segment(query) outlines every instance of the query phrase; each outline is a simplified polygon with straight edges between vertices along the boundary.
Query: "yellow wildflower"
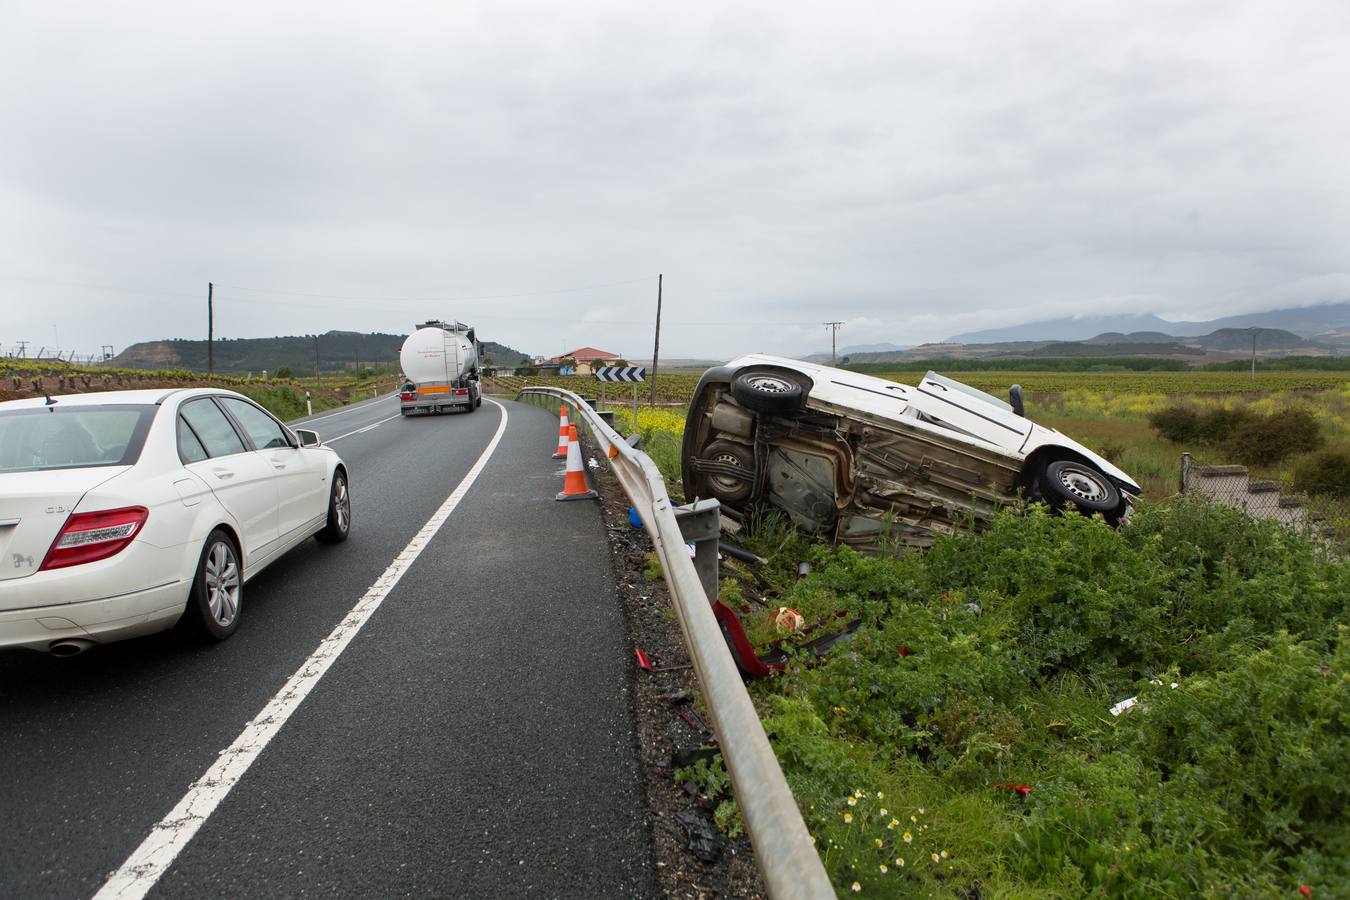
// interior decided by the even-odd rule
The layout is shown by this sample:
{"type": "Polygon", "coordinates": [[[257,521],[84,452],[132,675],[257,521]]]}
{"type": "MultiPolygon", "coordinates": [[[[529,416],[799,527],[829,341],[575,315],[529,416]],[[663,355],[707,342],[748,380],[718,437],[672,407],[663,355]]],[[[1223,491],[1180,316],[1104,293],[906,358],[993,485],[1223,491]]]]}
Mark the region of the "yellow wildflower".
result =
{"type": "Polygon", "coordinates": [[[843,815],[843,821],[847,824],[851,824],[853,817],[852,813],[846,812],[843,815]]]}
{"type": "Polygon", "coordinates": [[[904,842],[909,843],[912,841],[912,836],[910,832],[906,831],[903,835],[904,842]]]}
{"type": "Polygon", "coordinates": [[[940,858],[938,854],[936,853],[932,853],[931,856],[933,862],[938,862],[940,858]]]}
{"type": "Polygon", "coordinates": [[[853,892],[860,892],[862,888],[859,882],[856,881],[852,883],[851,888],[853,892]]]}
{"type": "Polygon", "coordinates": [[[880,870],[883,875],[889,872],[887,865],[883,863],[884,864],[880,864],[880,870]]]}
{"type": "Polygon", "coordinates": [[[882,800],[884,799],[884,793],[879,791],[876,794],[877,799],[882,800]]]}
{"type": "Polygon", "coordinates": [[[948,852],[944,849],[940,851],[941,858],[945,859],[949,858],[948,852]]]}
{"type": "Polygon", "coordinates": [[[917,818],[915,815],[911,815],[910,819],[912,823],[917,823],[917,818]]]}
{"type": "Polygon", "coordinates": [[[903,857],[896,857],[896,865],[900,867],[905,867],[905,861],[903,857]]]}
{"type": "Polygon", "coordinates": [[[881,848],[883,845],[883,841],[879,838],[874,838],[874,842],[877,848],[881,848]]]}
{"type": "Polygon", "coordinates": [[[888,810],[886,808],[882,808],[878,811],[881,816],[884,816],[888,814],[888,810]]]}
{"type": "Polygon", "coordinates": [[[856,806],[857,802],[857,798],[853,797],[849,797],[846,802],[850,806],[856,806]]]}
{"type": "Polygon", "coordinates": [[[899,821],[893,817],[887,825],[887,829],[893,830],[899,825],[899,821]]]}

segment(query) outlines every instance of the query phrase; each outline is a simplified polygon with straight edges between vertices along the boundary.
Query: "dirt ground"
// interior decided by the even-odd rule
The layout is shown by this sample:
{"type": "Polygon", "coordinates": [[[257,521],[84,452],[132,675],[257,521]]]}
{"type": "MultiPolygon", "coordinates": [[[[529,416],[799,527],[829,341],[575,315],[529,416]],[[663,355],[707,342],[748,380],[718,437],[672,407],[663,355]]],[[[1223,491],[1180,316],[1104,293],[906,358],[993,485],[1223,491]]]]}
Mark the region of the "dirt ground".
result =
{"type": "MultiPolygon", "coordinates": [[[[646,672],[637,663],[636,652],[630,660],[640,753],[646,784],[657,878],[663,896],[683,898],[759,898],[767,896],[747,837],[728,839],[712,823],[713,799],[696,795],[673,781],[677,755],[717,747],[698,710],[698,681],[689,665],[683,636],[663,579],[649,580],[644,573],[652,545],[644,530],[628,524],[629,502],[620,484],[605,466],[588,472],[601,496],[616,580],[626,611],[632,647],[643,651],[654,669],[671,668],[675,670],[646,672]],[[716,861],[703,862],[691,851],[688,831],[679,816],[699,816],[715,833],[716,861]]],[[[605,458],[587,448],[586,458],[605,458]]]]}

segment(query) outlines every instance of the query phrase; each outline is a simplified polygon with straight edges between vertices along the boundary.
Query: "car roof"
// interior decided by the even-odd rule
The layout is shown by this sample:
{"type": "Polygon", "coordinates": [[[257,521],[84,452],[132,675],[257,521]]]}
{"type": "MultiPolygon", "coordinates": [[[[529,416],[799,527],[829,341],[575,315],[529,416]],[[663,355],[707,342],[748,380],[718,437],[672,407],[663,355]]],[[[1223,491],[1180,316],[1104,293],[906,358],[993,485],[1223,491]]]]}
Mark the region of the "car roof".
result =
{"type": "MultiPolygon", "coordinates": [[[[159,388],[151,389],[96,392],[73,394],[50,394],[57,406],[146,405],[156,405],[173,396],[191,396],[213,394],[234,394],[234,392],[215,388],[159,388]]],[[[47,406],[45,396],[0,402],[0,410],[47,406]]]]}

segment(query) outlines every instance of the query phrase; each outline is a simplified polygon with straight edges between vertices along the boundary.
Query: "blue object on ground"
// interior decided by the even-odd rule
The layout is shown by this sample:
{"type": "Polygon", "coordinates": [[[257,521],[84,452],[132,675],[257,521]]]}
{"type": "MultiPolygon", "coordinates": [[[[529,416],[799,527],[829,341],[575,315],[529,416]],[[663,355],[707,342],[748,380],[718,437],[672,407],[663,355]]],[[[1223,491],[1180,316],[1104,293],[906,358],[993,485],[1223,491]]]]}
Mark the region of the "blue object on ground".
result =
{"type": "Polygon", "coordinates": [[[641,528],[643,524],[635,508],[630,506],[628,513],[628,522],[634,527],[641,528]]]}

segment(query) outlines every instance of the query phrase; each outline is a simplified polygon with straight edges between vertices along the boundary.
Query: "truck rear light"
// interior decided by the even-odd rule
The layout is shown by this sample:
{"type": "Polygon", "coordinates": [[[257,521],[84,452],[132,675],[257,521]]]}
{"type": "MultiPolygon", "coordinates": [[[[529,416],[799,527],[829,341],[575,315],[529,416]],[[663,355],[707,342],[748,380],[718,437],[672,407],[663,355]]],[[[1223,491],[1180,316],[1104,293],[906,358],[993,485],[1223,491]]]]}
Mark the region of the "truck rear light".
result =
{"type": "Polygon", "coordinates": [[[416,396],[415,392],[401,392],[399,395],[401,401],[410,401],[414,400],[416,396]]]}
{"type": "Polygon", "coordinates": [[[454,394],[460,396],[469,394],[469,389],[455,389],[454,394]]]}
{"type": "Polygon", "coordinates": [[[68,518],[44,558],[38,571],[55,569],[83,564],[111,557],[125,548],[139,532],[148,517],[148,508],[135,506],[111,510],[73,514],[68,518]]]}

